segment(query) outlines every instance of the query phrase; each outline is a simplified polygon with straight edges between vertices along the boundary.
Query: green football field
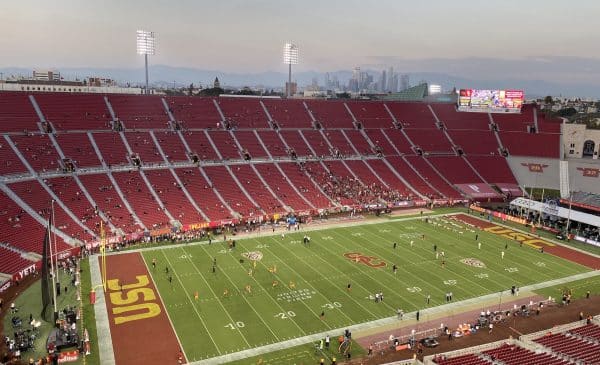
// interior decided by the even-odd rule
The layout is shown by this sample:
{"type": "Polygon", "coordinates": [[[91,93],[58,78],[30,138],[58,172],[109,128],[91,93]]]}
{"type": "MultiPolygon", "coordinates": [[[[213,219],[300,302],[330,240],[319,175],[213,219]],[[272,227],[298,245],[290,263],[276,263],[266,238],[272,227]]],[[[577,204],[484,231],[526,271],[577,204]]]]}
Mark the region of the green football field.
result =
{"type": "Polygon", "coordinates": [[[317,333],[328,333],[334,338],[340,335],[344,327],[396,315],[397,308],[409,312],[446,303],[445,294],[452,291],[454,301],[475,297],[507,289],[514,285],[521,286],[590,271],[584,267],[538,251],[492,234],[470,228],[447,217],[433,219],[434,224],[415,219],[306,232],[285,232],[285,238],[279,234],[238,240],[235,249],[229,250],[224,243],[193,245],[144,251],[143,255],[147,264],[157,259],[157,269],[149,269],[189,361],[195,361],[317,333]],[[385,300],[376,304],[373,295],[382,291],[385,300]],[[305,233],[312,239],[309,245],[302,244],[305,233]],[[479,250],[475,238],[476,232],[483,247],[479,250]],[[167,265],[170,270],[172,284],[164,270],[167,265]],[[443,268],[441,254],[442,250],[445,256],[443,268]],[[393,265],[397,265],[397,273],[392,272],[393,265]],[[216,258],[216,271],[211,269],[216,258]],[[433,248],[437,246],[438,260],[433,248]],[[425,303],[429,294],[430,304],[425,303]],[[393,241],[399,244],[393,249],[393,241]]]}

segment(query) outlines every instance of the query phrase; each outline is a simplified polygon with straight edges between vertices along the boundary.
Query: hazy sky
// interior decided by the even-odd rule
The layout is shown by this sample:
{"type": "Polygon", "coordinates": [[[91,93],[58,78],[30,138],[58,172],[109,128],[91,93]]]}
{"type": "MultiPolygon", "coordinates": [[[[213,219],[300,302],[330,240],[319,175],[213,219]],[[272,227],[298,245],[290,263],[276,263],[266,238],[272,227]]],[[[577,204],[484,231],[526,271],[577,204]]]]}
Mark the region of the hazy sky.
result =
{"type": "Polygon", "coordinates": [[[307,0],[301,1],[265,0],[0,0],[0,67],[140,67],[143,59],[135,54],[135,30],[141,28],[157,32],[157,55],[151,58],[151,63],[235,72],[282,71],[282,45],[285,40],[294,40],[300,47],[300,70],[327,70],[348,69],[358,65],[378,66],[404,60],[440,58],[463,58],[542,59],[553,56],[575,56],[600,60],[600,1],[514,0],[481,1],[437,0],[420,1],[416,0],[307,0]]]}

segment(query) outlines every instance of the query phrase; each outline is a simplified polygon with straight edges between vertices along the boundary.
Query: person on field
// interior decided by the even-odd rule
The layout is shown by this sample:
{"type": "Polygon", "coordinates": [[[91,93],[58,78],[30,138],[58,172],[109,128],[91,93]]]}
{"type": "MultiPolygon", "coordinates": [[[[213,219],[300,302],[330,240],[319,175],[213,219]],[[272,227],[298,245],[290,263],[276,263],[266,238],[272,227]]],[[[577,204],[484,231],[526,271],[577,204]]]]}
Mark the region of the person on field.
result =
{"type": "Polygon", "coordinates": [[[394,242],[393,245],[393,249],[396,249],[397,247],[397,242],[394,242]]]}
{"type": "Polygon", "coordinates": [[[501,259],[504,259],[505,253],[504,251],[501,251],[501,259]]]}

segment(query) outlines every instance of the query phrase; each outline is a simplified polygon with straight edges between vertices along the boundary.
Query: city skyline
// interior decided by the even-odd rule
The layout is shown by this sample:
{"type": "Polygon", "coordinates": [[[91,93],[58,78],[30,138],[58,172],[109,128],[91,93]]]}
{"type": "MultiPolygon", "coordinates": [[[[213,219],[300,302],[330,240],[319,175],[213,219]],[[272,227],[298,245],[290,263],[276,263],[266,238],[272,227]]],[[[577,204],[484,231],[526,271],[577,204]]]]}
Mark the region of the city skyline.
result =
{"type": "MultiPolygon", "coordinates": [[[[151,68],[160,65],[235,74],[256,74],[288,71],[281,58],[281,46],[290,39],[301,48],[301,59],[294,72],[334,72],[359,67],[380,72],[386,70],[389,85],[389,68],[393,67],[399,74],[438,73],[462,79],[487,81],[518,80],[539,83],[539,79],[559,86],[550,92],[576,89],[580,84],[589,89],[600,81],[600,49],[593,47],[600,39],[594,16],[600,13],[600,3],[584,0],[569,2],[531,0],[524,6],[522,2],[510,0],[497,4],[472,1],[431,1],[426,4],[404,1],[381,0],[366,7],[364,2],[347,0],[289,2],[232,0],[217,2],[142,0],[92,2],[87,0],[25,1],[4,3],[0,18],[0,31],[11,36],[0,38],[0,47],[3,51],[0,69],[19,67],[24,69],[65,68],[140,70],[144,61],[135,51],[135,30],[146,29],[157,33],[157,52],[149,60],[151,68]]],[[[150,82],[171,80],[151,77],[150,82]]],[[[120,80],[137,81],[137,75],[120,80]]],[[[101,76],[119,78],[108,72],[101,76]]],[[[382,75],[374,75],[376,82],[382,75]]]]}

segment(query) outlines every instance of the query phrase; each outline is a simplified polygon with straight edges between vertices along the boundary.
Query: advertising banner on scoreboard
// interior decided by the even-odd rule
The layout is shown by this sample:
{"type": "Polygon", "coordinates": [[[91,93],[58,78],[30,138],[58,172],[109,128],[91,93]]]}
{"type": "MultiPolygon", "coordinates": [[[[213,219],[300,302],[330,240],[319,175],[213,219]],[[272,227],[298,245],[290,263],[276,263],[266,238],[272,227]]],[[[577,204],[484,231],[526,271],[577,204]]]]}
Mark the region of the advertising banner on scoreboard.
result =
{"type": "Polygon", "coordinates": [[[459,89],[458,106],[459,111],[513,113],[520,113],[524,98],[524,94],[523,90],[492,90],[470,89],[459,89]]]}

